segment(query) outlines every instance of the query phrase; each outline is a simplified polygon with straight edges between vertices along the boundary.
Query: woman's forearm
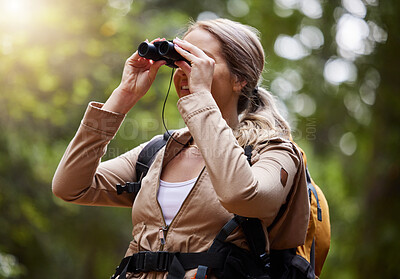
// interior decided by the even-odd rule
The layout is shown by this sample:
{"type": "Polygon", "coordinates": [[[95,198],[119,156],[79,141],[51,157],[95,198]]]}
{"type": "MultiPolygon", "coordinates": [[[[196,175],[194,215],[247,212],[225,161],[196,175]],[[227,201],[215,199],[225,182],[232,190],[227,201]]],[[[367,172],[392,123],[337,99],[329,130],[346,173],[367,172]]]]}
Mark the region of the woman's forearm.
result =
{"type": "Polygon", "coordinates": [[[119,88],[116,88],[108,99],[103,106],[102,109],[111,112],[123,114],[127,114],[133,107],[138,101],[141,97],[127,93],[126,93],[118,87],[119,88]]]}
{"type": "Polygon", "coordinates": [[[130,206],[132,201],[132,197],[117,197],[115,190],[115,185],[124,181],[131,180],[133,175],[131,166],[126,163],[123,158],[118,158],[111,162],[102,163],[99,168],[101,158],[105,154],[107,146],[110,141],[115,135],[124,118],[123,114],[112,113],[101,109],[101,104],[97,103],[90,103],[80,126],[75,136],[68,146],[60,162],[53,179],[53,191],[55,195],[67,201],[81,204],[96,205],[109,205],[130,206]]]}

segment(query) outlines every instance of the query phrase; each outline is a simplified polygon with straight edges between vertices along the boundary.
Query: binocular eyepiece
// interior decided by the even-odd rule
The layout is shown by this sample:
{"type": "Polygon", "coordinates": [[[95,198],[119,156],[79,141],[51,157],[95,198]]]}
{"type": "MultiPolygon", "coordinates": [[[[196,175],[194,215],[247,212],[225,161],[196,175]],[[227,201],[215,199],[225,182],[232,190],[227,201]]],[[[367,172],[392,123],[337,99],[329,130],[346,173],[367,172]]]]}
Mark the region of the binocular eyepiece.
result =
{"type": "Polygon", "coordinates": [[[175,50],[174,45],[171,41],[159,41],[154,43],[142,42],[138,47],[138,54],[142,57],[155,61],[164,60],[166,61],[166,66],[173,68],[178,68],[174,63],[176,61],[186,61],[190,66],[190,62],[184,58],[175,50]]]}

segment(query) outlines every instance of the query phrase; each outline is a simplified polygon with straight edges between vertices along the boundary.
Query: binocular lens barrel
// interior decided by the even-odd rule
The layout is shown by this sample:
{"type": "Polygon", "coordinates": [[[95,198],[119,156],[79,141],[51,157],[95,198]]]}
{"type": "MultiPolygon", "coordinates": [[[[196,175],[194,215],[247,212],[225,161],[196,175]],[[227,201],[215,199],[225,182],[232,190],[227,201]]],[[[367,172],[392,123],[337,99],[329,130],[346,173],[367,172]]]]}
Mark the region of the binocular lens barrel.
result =
{"type": "Polygon", "coordinates": [[[176,61],[186,61],[190,66],[190,63],[184,58],[175,50],[174,45],[171,41],[159,41],[152,44],[147,42],[142,42],[138,47],[138,54],[142,57],[155,61],[164,60],[167,62],[166,65],[173,68],[178,68],[174,63],[176,61]]]}
{"type": "Polygon", "coordinates": [[[159,51],[160,55],[164,55],[163,56],[169,52],[170,50],[170,45],[171,43],[173,49],[173,44],[168,41],[164,41],[160,43],[159,47],[159,51]]]}
{"type": "Polygon", "coordinates": [[[145,42],[143,42],[139,45],[138,50],[138,52],[140,56],[155,61],[161,60],[162,58],[159,54],[156,45],[145,42]]]}
{"type": "Polygon", "coordinates": [[[138,49],[139,55],[143,57],[144,56],[148,53],[150,46],[148,45],[151,45],[146,42],[142,42],[139,46],[138,49]]]}
{"type": "Polygon", "coordinates": [[[160,55],[161,55],[174,60],[183,60],[184,58],[175,50],[174,45],[174,44],[168,41],[164,41],[160,44],[159,49],[159,51],[160,55]]]}

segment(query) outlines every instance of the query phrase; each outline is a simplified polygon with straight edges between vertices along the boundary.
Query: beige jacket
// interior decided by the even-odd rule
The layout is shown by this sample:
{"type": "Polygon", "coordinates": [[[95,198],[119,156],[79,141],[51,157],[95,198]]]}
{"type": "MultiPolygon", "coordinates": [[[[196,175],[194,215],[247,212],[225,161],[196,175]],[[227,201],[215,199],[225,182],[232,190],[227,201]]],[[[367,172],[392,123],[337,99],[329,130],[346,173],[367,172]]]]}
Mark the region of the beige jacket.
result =
{"type": "MultiPolygon", "coordinates": [[[[182,145],[170,140],[157,156],[142,184],[142,188],[136,198],[131,194],[116,195],[116,185],[136,180],[135,165],[137,158],[145,143],[114,159],[100,163],[109,142],[115,135],[124,118],[123,115],[102,110],[99,103],[90,103],[78,131],[66,150],[53,179],[53,193],[68,202],[87,205],[121,206],[132,207],[133,238],[125,255],[130,255],[139,251],[166,251],[199,252],[206,251],[223,225],[233,217],[233,213],[248,217],[255,217],[262,220],[268,238],[266,250],[292,248],[304,243],[309,217],[309,207],[304,166],[301,153],[290,141],[277,138],[255,148],[252,155],[252,166],[250,167],[242,148],[238,144],[231,130],[223,118],[210,92],[197,92],[179,99],[178,108],[188,128],[178,130],[173,136],[179,141],[185,143],[193,137],[201,152],[205,161],[205,166],[198,179],[173,221],[165,232],[166,245],[161,245],[159,230],[166,226],[157,198],[158,187],[162,168],[182,149],[182,145]],[[288,175],[286,183],[281,182],[282,168],[288,175]],[[273,223],[268,234],[266,228],[273,223]],[[279,211],[279,219],[275,220],[279,211]]],[[[247,247],[243,233],[238,230],[227,239],[241,247],[247,247]]],[[[154,273],[134,275],[141,278],[165,278],[166,274],[154,273]]],[[[195,270],[187,271],[185,279],[194,276],[195,270]]]]}

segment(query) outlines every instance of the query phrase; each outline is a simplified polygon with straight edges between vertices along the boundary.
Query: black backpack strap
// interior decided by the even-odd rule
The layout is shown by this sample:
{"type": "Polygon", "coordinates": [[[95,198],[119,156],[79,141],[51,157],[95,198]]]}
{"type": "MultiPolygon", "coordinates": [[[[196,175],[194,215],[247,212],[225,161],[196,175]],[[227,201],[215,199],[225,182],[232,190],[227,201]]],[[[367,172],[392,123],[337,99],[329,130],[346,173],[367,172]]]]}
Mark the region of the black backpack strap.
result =
{"type": "MultiPolygon", "coordinates": [[[[212,244],[208,250],[207,253],[215,253],[220,250],[224,245],[226,238],[235,230],[241,225],[241,223],[245,221],[245,218],[238,215],[235,215],[232,219],[225,224],[214,239],[212,244]]],[[[196,275],[196,279],[203,279],[207,278],[207,274],[209,270],[209,268],[213,268],[211,266],[199,265],[198,267],[198,271],[196,275]]]]}
{"type": "Polygon", "coordinates": [[[208,252],[212,253],[218,250],[219,250],[219,245],[223,243],[230,234],[236,229],[247,219],[238,215],[235,215],[231,220],[227,222],[214,239],[213,243],[212,244],[208,250],[208,252]]]}
{"type": "Polygon", "coordinates": [[[312,245],[310,251],[310,263],[313,270],[315,270],[315,237],[312,242],[312,245]]]}
{"type": "Polygon", "coordinates": [[[251,159],[253,147],[250,145],[244,147],[244,152],[247,158],[249,164],[251,167],[251,159]]]}
{"type": "MultiPolygon", "coordinates": [[[[241,217],[245,220],[241,222],[241,226],[249,246],[250,250],[256,258],[260,260],[261,264],[266,268],[269,268],[269,255],[265,252],[266,240],[265,235],[261,221],[257,218],[247,218],[241,217]]],[[[253,149],[254,148],[250,145],[244,147],[244,152],[247,157],[247,161],[251,167],[251,158],[253,149]]]]}
{"type": "Polygon", "coordinates": [[[123,186],[119,184],[116,185],[118,195],[124,192],[137,194],[141,187],[141,183],[142,179],[146,176],[149,169],[155,158],[157,153],[165,146],[167,142],[174,130],[166,131],[162,137],[157,137],[149,142],[142,150],[139,155],[136,164],[135,168],[137,176],[138,182],[128,182],[123,186]]]}
{"type": "Polygon", "coordinates": [[[147,175],[147,172],[154,160],[159,150],[165,146],[170,136],[173,132],[173,130],[164,133],[163,137],[158,137],[149,142],[143,149],[140,153],[136,164],[136,172],[138,180],[140,180],[147,175]]]}
{"type": "Polygon", "coordinates": [[[194,269],[200,265],[204,266],[208,266],[212,268],[222,268],[225,260],[222,254],[205,252],[197,253],[185,253],[161,251],[155,252],[147,251],[143,251],[127,257],[122,260],[115,273],[111,278],[114,279],[118,277],[120,279],[125,279],[127,272],[131,272],[135,273],[155,271],[160,272],[168,272],[167,279],[180,279],[184,278],[185,272],[187,270],[194,269]]]}
{"type": "Polygon", "coordinates": [[[266,243],[266,239],[264,231],[262,225],[261,220],[257,218],[247,218],[241,225],[243,231],[249,246],[251,252],[252,252],[256,259],[258,259],[264,268],[268,269],[270,265],[270,260],[269,255],[265,252],[266,243]]]}

